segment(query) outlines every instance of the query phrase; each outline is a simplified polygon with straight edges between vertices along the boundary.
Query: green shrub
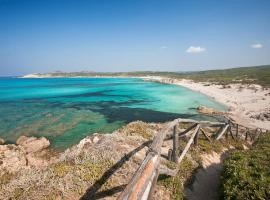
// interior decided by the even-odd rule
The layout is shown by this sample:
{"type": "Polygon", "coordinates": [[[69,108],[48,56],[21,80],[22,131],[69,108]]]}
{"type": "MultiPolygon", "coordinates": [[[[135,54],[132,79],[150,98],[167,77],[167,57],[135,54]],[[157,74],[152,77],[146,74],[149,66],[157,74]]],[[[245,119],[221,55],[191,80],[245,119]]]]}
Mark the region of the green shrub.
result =
{"type": "Polygon", "coordinates": [[[222,192],[222,198],[230,200],[255,199],[263,200],[270,199],[270,137],[269,133],[262,135],[261,136],[251,149],[247,151],[240,151],[232,153],[224,162],[224,170],[222,176],[222,184],[221,188],[222,192]]]}
{"type": "MultiPolygon", "coordinates": [[[[185,158],[182,162],[181,165],[178,166],[179,170],[176,176],[175,177],[171,177],[164,175],[160,175],[158,180],[158,184],[164,186],[170,193],[170,199],[175,200],[180,200],[184,199],[184,183],[185,183],[187,179],[191,178],[196,167],[191,161],[185,158]]],[[[171,162],[169,163],[173,165],[175,165],[171,163],[171,162]]]]}

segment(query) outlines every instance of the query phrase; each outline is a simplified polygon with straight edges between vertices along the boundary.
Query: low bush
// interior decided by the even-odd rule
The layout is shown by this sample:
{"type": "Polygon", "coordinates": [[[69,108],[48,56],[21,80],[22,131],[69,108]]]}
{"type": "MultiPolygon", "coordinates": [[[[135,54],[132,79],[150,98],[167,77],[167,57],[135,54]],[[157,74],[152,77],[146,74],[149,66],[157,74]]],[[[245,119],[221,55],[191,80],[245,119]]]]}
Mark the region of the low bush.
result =
{"type": "Polygon", "coordinates": [[[221,188],[222,192],[222,199],[231,200],[255,199],[262,200],[270,199],[270,133],[267,133],[260,136],[258,140],[250,150],[244,151],[240,151],[232,153],[224,162],[224,170],[222,176],[222,184],[221,188]]]}

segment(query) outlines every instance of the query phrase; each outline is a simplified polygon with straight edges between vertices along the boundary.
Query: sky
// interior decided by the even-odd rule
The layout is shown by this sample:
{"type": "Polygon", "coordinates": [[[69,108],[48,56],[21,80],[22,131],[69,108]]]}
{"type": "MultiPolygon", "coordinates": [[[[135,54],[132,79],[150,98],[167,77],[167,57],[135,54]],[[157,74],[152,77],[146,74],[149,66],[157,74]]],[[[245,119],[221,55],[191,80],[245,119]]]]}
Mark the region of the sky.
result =
{"type": "Polygon", "coordinates": [[[249,66],[270,64],[270,0],[159,0],[0,0],[0,76],[20,75],[31,73],[42,73],[54,71],[96,71],[100,72],[123,71],[143,71],[147,70],[162,71],[186,71],[216,69],[243,66],[249,66]]]}

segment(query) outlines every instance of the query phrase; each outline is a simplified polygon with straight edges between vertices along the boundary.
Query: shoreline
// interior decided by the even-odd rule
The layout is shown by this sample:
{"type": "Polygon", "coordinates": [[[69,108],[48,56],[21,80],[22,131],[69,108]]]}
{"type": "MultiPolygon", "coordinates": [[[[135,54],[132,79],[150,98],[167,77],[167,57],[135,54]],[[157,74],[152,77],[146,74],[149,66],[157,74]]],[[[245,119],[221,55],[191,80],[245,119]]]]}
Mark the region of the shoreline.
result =
{"type": "Polygon", "coordinates": [[[263,129],[270,130],[270,88],[263,88],[262,86],[254,84],[247,85],[247,84],[236,83],[225,85],[220,85],[208,82],[195,82],[191,80],[187,79],[180,79],[170,78],[163,76],[98,76],[77,76],[71,77],[59,76],[55,76],[39,74],[29,74],[18,78],[139,78],[145,81],[152,81],[167,84],[172,84],[181,86],[200,93],[205,95],[219,103],[225,105],[228,109],[227,114],[234,120],[238,123],[244,126],[252,128],[259,128],[263,129]]]}
{"type": "Polygon", "coordinates": [[[143,80],[149,81],[153,81],[168,84],[172,84],[182,86],[192,90],[196,92],[199,92],[228,107],[228,115],[234,120],[238,123],[244,126],[252,128],[259,128],[269,130],[270,126],[269,118],[264,120],[255,118],[260,118],[264,116],[269,116],[270,110],[270,89],[261,87],[263,86],[252,84],[253,85],[237,84],[230,84],[226,86],[221,85],[217,85],[209,82],[195,82],[191,80],[185,79],[180,80],[171,78],[163,77],[148,77],[143,80]]]}

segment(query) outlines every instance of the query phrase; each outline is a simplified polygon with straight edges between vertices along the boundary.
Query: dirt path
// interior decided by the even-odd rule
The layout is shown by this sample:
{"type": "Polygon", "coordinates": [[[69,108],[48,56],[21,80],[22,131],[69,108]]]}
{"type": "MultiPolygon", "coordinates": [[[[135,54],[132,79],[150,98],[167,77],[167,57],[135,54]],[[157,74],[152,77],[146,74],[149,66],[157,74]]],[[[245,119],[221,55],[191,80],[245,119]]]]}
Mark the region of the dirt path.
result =
{"type": "Polygon", "coordinates": [[[192,185],[192,186],[186,189],[185,193],[186,199],[191,200],[215,200],[219,199],[219,198],[220,176],[222,171],[223,165],[223,160],[226,158],[227,154],[225,150],[224,152],[219,154],[214,152],[210,154],[206,154],[202,155],[202,162],[203,168],[198,170],[198,171],[195,175],[195,180],[192,185]]]}

